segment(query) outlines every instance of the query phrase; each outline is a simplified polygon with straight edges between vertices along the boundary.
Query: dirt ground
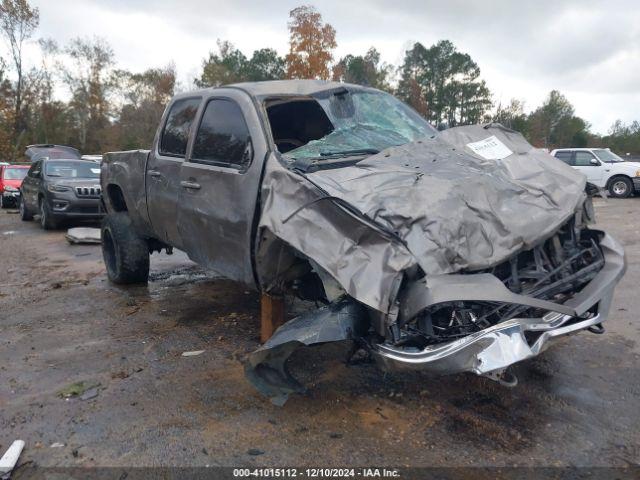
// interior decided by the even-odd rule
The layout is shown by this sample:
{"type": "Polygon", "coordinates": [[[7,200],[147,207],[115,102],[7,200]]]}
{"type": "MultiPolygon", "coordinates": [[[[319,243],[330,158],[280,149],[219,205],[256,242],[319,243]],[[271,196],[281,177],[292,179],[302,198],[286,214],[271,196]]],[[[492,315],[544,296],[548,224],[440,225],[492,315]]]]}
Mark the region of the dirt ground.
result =
{"type": "Polygon", "coordinates": [[[310,388],[305,396],[293,396],[283,408],[273,406],[245,381],[241,360],[259,344],[258,295],[239,285],[207,275],[182,255],[153,255],[150,285],[122,289],[107,282],[99,246],[71,246],[64,240],[64,231],[43,232],[36,222],[21,222],[17,214],[0,211],[0,454],[18,437],[27,443],[19,462],[42,466],[367,466],[624,466],[640,464],[640,325],[636,314],[640,309],[640,198],[595,202],[599,223],[626,246],[629,270],[618,288],[605,336],[584,332],[562,340],[539,357],[515,367],[521,384],[511,390],[473,374],[434,378],[419,374],[382,374],[373,364],[345,365],[346,348],[331,345],[298,351],[292,359],[292,372],[310,388]],[[63,399],[60,393],[76,382],[93,388],[81,398],[63,399]],[[205,350],[200,356],[182,357],[184,351],[205,350]]]}

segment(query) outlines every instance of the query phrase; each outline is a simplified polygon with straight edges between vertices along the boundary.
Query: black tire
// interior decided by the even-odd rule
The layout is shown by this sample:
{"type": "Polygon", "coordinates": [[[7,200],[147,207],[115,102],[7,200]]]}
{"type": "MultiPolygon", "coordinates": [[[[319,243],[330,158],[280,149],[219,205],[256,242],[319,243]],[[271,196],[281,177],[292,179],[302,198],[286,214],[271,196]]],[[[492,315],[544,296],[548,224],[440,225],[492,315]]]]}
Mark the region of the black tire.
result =
{"type": "Polygon", "coordinates": [[[611,197],[618,198],[626,198],[630,196],[633,191],[633,184],[631,180],[626,177],[620,176],[614,178],[610,180],[608,189],[611,197]]]}
{"type": "Polygon", "coordinates": [[[22,195],[20,196],[19,205],[20,217],[22,221],[29,221],[33,220],[33,216],[28,210],[23,197],[22,195]]]}
{"type": "Polygon", "coordinates": [[[58,222],[54,219],[49,207],[48,203],[43,196],[39,201],[40,223],[41,227],[45,230],[55,230],[58,226],[58,222]]]}
{"type": "Polygon", "coordinates": [[[148,243],[136,233],[130,218],[126,212],[109,213],[103,220],[101,232],[103,257],[109,280],[117,284],[148,283],[150,259],[148,243]]]}

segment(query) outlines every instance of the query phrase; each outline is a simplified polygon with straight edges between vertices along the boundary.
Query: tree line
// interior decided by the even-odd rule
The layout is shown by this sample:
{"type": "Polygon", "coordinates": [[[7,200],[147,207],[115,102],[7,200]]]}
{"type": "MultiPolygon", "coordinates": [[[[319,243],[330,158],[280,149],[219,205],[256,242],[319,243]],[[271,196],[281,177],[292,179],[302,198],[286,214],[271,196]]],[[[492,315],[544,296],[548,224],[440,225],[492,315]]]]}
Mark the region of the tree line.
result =
{"type": "Polygon", "coordinates": [[[218,40],[217,47],[202,62],[200,73],[191,85],[178,85],[175,66],[170,64],[135,73],[118,68],[113,50],[106,40],[99,38],[75,38],[63,46],[51,39],[35,39],[40,19],[39,11],[26,0],[0,0],[0,30],[8,46],[9,58],[0,58],[0,160],[21,159],[25,145],[36,143],[54,143],[72,145],[87,153],[99,153],[111,150],[146,148],[152,141],[159,120],[166,105],[177,90],[208,87],[246,81],[310,78],[348,82],[385,90],[401,98],[438,128],[494,121],[521,132],[537,147],[604,145],[620,153],[640,153],[640,123],[627,125],[617,120],[607,135],[601,137],[591,133],[589,123],[576,115],[570,102],[558,91],[552,90],[542,105],[530,113],[525,113],[523,102],[513,98],[507,105],[495,104],[477,63],[466,53],[459,51],[451,41],[443,40],[429,47],[416,43],[406,51],[401,65],[393,66],[382,62],[380,54],[373,46],[363,55],[349,54],[337,59],[333,53],[337,46],[336,31],[313,6],[300,6],[291,11],[287,25],[289,33],[289,52],[281,57],[275,49],[263,48],[246,55],[228,41],[218,40]],[[24,49],[28,43],[37,43],[41,53],[39,65],[25,66],[24,49]],[[66,92],[65,100],[60,99],[60,91],[66,92]]]}

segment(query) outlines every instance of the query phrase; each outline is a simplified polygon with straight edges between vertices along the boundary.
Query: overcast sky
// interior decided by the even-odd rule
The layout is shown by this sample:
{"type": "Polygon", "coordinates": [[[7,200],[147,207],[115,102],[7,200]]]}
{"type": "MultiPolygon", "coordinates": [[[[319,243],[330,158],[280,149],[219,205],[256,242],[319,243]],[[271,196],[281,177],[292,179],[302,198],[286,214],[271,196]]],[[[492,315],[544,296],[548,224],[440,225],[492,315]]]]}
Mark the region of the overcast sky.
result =
{"type": "MultiPolygon", "coordinates": [[[[558,89],[574,104],[577,114],[591,123],[595,132],[605,133],[617,117],[627,122],[640,119],[640,1],[550,0],[525,1],[509,0],[464,1],[460,0],[329,0],[313,2],[326,20],[337,30],[337,58],[347,53],[364,54],[371,45],[381,52],[384,61],[397,65],[401,63],[405,49],[417,41],[429,46],[441,39],[448,39],[477,62],[497,102],[506,103],[512,97],[524,100],[527,111],[536,108],[551,89],[558,89]]],[[[185,87],[197,75],[203,58],[216,46],[216,38],[229,40],[249,56],[254,49],[273,46],[281,55],[287,53],[287,24],[289,10],[305,2],[284,0],[256,1],[242,0],[30,0],[40,9],[41,21],[37,36],[51,37],[63,44],[72,37],[100,35],[113,46],[119,67],[136,71],[175,62],[180,80],[185,87]]],[[[35,48],[31,48],[28,61],[37,62],[35,48]]]]}

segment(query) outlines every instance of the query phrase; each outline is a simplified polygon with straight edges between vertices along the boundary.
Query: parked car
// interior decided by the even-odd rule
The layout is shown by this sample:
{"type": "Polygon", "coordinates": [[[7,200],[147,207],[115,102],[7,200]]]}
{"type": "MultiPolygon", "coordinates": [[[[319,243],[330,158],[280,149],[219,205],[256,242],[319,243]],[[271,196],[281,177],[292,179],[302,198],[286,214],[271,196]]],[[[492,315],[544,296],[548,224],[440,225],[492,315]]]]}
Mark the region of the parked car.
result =
{"type": "Polygon", "coordinates": [[[13,206],[17,206],[19,200],[21,184],[29,168],[27,165],[8,165],[0,165],[0,208],[3,208],[13,206]]]}
{"type": "Polygon", "coordinates": [[[288,373],[285,362],[298,346],[350,340],[367,349],[384,368],[417,369],[440,374],[471,372],[511,385],[515,383],[508,366],[539,354],[557,337],[584,330],[602,334],[615,286],[625,271],[624,250],[608,233],[588,227],[594,215],[584,176],[528,144],[521,135],[497,124],[456,127],[439,133],[412,109],[385,92],[348,84],[303,80],[238,84],[180,94],[168,104],[150,150],[105,153],[100,177],[107,214],[102,227],[102,250],[109,280],[119,284],[147,282],[150,252],[173,247],[186,251],[191,259],[223,276],[273,295],[287,293],[326,305],[284,323],[266,343],[247,358],[246,377],[277,404],[303,388],[288,373]]]}
{"type": "Polygon", "coordinates": [[[35,161],[30,168],[22,184],[21,189],[20,213],[22,220],[27,221],[32,219],[35,214],[40,215],[40,223],[43,229],[55,229],[62,221],[99,220],[104,215],[100,202],[101,188],[99,183],[100,171],[99,165],[92,161],[73,158],[50,158],[42,153],[35,161]]]}
{"type": "Polygon", "coordinates": [[[635,192],[640,194],[640,162],[626,161],[608,149],[602,148],[562,148],[551,151],[552,155],[585,174],[587,181],[599,187],[607,190],[612,197],[625,198],[635,192]]]}

